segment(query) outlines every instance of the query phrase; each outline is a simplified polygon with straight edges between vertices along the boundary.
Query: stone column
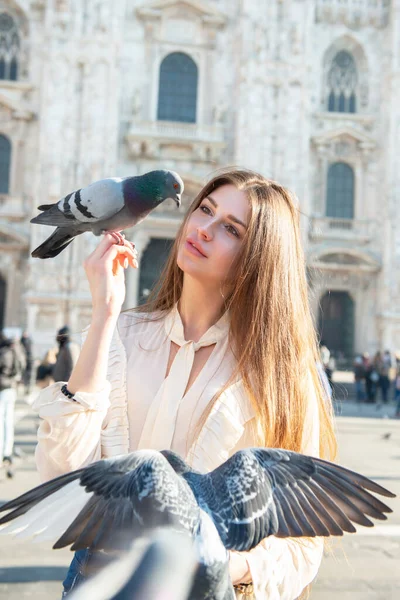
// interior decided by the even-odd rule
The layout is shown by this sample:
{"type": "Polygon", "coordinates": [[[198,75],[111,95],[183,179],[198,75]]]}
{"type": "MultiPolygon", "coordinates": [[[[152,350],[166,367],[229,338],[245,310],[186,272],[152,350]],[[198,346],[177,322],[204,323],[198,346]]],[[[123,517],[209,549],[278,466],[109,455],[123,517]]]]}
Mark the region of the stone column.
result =
{"type": "Polygon", "coordinates": [[[318,167],[316,180],[317,182],[314,189],[313,210],[318,217],[326,217],[326,188],[327,184],[326,180],[327,176],[328,154],[328,144],[324,142],[316,144],[317,156],[317,163],[318,167]]]}

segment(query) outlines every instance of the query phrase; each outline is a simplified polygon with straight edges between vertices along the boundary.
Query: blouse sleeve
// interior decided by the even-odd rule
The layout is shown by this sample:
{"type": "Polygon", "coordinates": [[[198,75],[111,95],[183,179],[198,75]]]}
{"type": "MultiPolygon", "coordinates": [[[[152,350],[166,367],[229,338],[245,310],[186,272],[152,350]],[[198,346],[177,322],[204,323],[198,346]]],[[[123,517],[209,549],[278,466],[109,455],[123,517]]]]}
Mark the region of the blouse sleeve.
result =
{"type": "MultiPolygon", "coordinates": [[[[60,391],[64,382],[57,382],[42,390],[33,404],[33,408],[38,411],[41,421],[37,434],[38,442],[35,453],[37,466],[41,479],[45,481],[76,469],[107,456],[107,446],[114,446],[114,455],[116,446],[121,445],[121,453],[128,451],[128,428],[126,412],[126,398],[125,379],[126,359],[122,342],[117,327],[114,333],[110,349],[106,384],[101,391],[94,393],[77,392],[74,396],[75,401],[69,399],[60,391]]],[[[86,329],[82,337],[83,342],[87,334],[86,329]]]]}
{"type": "MultiPolygon", "coordinates": [[[[255,600],[294,600],[310,584],[317,574],[322,559],[323,549],[323,538],[277,538],[272,536],[267,538],[251,551],[243,553],[247,559],[253,585],[255,600]]],[[[319,417],[317,401],[315,393],[310,401],[304,428],[302,450],[303,454],[319,456],[319,417]]],[[[254,429],[250,421],[245,427],[243,437],[232,453],[237,449],[254,445],[252,441],[254,429]]]]}

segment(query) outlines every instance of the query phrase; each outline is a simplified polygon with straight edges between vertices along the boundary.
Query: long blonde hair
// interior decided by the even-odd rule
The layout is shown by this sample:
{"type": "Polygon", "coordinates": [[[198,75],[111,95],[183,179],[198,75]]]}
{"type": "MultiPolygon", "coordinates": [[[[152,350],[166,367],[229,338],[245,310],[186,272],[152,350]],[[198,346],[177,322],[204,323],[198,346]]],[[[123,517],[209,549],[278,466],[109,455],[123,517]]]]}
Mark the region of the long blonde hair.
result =
{"type": "MultiPolygon", "coordinates": [[[[224,307],[230,313],[230,343],[236,359],[237,368],[231,379],[240,376],[255,409],[261,434],[260,445],[301,451],[303,431],[310,394],[316,393],[320,420],[320,456],[333,460],[336,454],[336,444],[330,402],[326,399],[317,370],[318,353],[316,337],[309,306],[305,266],[299,223],[299,212],[292,194],[281,185],[249,170],[235,169],[219,173],[207,183],[192,203],[179,230],[168,260],[160,279],[145,305],[140,307],[140,312],[170,311],[180,298],[183,285],[183,273],[177,264],[178,249],[191,215],[212,191],[226,184],[232,184],[247,195],[250,206],[250,218],[247,231],[234,266],[235,284],[230,295],[226,298],[224,307]]],[[[212,408],[212,402],[207,409],[207,415],[212,408]]]]}

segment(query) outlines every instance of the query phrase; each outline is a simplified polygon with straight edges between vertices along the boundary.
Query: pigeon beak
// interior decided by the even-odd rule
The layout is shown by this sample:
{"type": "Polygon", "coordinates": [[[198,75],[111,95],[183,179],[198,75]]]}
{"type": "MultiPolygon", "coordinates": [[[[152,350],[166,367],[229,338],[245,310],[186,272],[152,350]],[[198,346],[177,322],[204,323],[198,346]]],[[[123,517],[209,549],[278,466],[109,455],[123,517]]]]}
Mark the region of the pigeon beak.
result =
{"type": "Polygon", "coordinates": [[[177,194],[174,199],[177,205],[177,209],[178,208],[181,206],[181,195],[179,194],[177,194]]]}

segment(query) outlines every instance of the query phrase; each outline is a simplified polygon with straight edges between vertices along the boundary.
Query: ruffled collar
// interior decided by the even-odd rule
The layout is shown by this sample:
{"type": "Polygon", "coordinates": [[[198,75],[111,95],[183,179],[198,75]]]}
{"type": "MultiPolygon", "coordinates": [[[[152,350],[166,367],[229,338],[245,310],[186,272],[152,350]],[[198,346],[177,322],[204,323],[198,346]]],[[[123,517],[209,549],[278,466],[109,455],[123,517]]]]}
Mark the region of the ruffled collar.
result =
{"type": "Polygon", "coordinates": [[[194,343],[195,349],[214,344],[226,338],[229,332],[229,317],[228,312],[225,312],[223,316],[214,325],[209,328],[197,342],[193,342],[192,340],[186,340],[184,336],[184,329],[181,317],[176,303],[172,310],[168,314],[165,320],[165,331],[170,339],[179,346],[183,346],[188,343],[194,343]]]}

